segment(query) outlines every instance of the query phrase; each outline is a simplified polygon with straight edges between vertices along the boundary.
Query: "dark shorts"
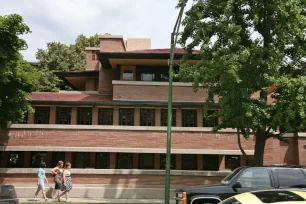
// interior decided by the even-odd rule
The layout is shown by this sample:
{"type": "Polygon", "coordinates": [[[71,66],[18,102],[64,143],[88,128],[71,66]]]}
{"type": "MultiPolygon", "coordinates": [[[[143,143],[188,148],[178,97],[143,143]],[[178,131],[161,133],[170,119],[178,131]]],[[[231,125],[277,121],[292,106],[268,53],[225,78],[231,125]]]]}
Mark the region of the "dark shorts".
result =
{"type": "Polygon", "coordinates": [[[58,179],[54,179],[55,184],[55,188],[56,190],[60,190],[62,188],[62,184],[58,179]]]}

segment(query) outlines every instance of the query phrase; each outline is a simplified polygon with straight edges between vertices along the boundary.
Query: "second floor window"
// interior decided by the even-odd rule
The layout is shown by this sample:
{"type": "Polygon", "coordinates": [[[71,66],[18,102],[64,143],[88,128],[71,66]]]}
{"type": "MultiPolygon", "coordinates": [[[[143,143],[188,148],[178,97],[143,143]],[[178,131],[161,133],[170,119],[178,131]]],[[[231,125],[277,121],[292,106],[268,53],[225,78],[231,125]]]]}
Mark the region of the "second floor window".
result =
{"type": "Polygon", "coordinates": [[[71,108],[67,107],[57,107],[56,110],[56,124],[70,124],[71,118],[71,108]]]}
{"type": "Polygon", "coordinates": [[[35,124],[49,124],[50,108],[51,107],[35,107],[35,124]]]}
{"type": "Polygon", "coordinates": [[[197,110],[182,110],[182,126],[185,127],[197,127],[197,110]]]}
{"type": "Polygon", "coordinates": [[[140,109],[140,125],[143,126],[154,126],[155,124],[155,110],[153,109],[140,109]]]}
{"type": "Polygon", "coordinates": [[[126,126],[134,126],[134,109],[129,108],[125,108],[123,109],[119,109],[119,125],[126,126]]]}
{"type": "Polygon", "coordinates": [[[133,154],[131,153],[117,153],[116,156],[116,168],[119,169],[132,169],[133,167],[133,154]]]}
{"type": "Polygon", "coordinates": [[[100,110],[99,108],[98,124],[101,125],[113,125],[113,109],[111,108],[101,108],[100,110]]]}
{"type": "Polygon", "coordinates": [[[134,75],[132,70],[124,70],[122,75],[122,79],[125,80],[133,80],[134,76],[134,75]]]}
{"type": "Polygon", "coordinates": [[[96,156],[96,168],[99,169],[109,169],[110,167],[110,153],[106,152],[102,152],[104,153],[97,153],[96,156]]]}
{"type": "Polygon", "coordinates": [[[92,108],[78,108],[78,124],[81,125],[91,125],[92,123],[92,108]]]}
{"type": "Polygon", "coordinates": [[[214,127],[218,125],[218,116],[216,115],[218,111],[216,110],[208,110],[206,116],[205,118],[204,116],[203,123],[203,127],[214,127]]]}
{"type": "Polygon", "coordinates": [[[197,170],[197,155],[193,154],[182,154],[182,169],[185,170],[197,170]]]}
{"type": "Polygon", "coordinates": [[[139,154],[139,159],[138,166],[139,164],[139,169],[154,169],[154,154],[152,153],[145,153],[143,154],[139,154]]]}
{"type": "Polygon", "coordinates": [[[74,168],[88,168],[90,164],[90,153],[88,152],[76,152],[74,156],[74,168]]]}
{"type": "Polygon", "coordinates": [[[98,60],[97,54],[96,56],[97,51],[92,51],[92,61],[98,60]]]}
{"type": "MultiPolygon", "coordinates": [[[[166,109],[162,109],[161,112],[161,126],[167,126],[168,122],[168,110],[166,109]]],[[[176,111],[174,108],[172,111],[172,126],[174,126],[175,128],[176,124],[176,111]]]]}

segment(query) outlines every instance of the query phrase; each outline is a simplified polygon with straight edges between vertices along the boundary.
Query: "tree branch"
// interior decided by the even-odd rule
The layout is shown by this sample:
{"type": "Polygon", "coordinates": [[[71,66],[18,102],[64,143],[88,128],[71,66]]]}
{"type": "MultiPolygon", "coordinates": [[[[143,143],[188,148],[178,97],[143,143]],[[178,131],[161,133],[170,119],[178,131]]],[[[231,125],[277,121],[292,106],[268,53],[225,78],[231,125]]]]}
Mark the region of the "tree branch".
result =
{"type": "Polygon", "coordinates": [[[238,127],[237,130],[238,144],[239,148],[245,158],[247,159],[247,155],[243,148],[241,144],[240,133],[240,131],[238,127]]]}

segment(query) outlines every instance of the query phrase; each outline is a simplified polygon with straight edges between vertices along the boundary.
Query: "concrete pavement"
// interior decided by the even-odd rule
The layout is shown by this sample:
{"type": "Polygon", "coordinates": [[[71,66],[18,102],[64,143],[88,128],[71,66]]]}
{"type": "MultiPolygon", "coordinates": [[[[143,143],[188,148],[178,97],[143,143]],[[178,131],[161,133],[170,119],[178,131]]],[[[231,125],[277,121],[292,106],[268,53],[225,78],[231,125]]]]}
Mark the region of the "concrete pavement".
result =
{"type": "MultiPolygon", "coordinates": [[[[138,204],[163,204],[165,200],[161,199],[110,199],[92,198],[70,198],[72,199],[68,199],[73,203],[114,203],[119,204],[123,203],[138,204]]],[[[34,199],[24,198],[19,198],[19,202],[22,203],[37,202],[32,200],[34,199]]],[[[49,203],[55,202],[59,202],[55,199],[49,199],[46,203],[51,202],[49,203]]],[[[45,202],[44,199],[40,198],[38,202],[45,202]]],[[[171,204],[175,204],[175,200],[171,200],[170,202],[171,204]]],[[[63,201],[66,199],[62,199],[63,201]]]]}

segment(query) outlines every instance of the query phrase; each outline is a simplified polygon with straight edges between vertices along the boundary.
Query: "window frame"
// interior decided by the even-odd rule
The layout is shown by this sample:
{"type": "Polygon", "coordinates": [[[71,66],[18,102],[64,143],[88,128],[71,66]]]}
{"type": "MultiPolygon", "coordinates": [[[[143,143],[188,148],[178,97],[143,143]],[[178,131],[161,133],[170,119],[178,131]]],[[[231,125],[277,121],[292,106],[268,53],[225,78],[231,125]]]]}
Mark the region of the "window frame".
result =
{"type": "Polygon", "coordinates": [[[219,111],[215,109],[214,110],[210,109],[212,110],[207,110],[207,113],[205,118],[204,116],[203,121],[203,127],[210,127],[215,127],[219,125],[219,121],[218,116],[213,116],[213,118],[209,118],[209,120],[207,117],[209,117],[219,111]],[[212,126],[211,125],[211,124],[215,124],[212,126]]]}
{"type": "Polygon", "coordinates": [[[95,164],[95,168],[98,169],[110,169],[110,152],[98,152],[96,153],[95,164]],[[103,168],[99,167],[99,165],[100,167],[99,162],[105,162],[105,161],[104,159],[99,161],[99,159],[98,155],[99,155],[101,154],[107,155],[108,158],[106,159],[107,165],[106,163],[105,168],[103,164],[103,168]]]}
{"type": "MultiPolygon", "coordinates": [[[[166,127],[168,122],[167,120],[168,110],[169,109],[161,109],[161,115],[160,113],[161,117],[160,119],[161,123],[161,127],[162,126],[166,127]],[[165,114],[166,116],[163,115],[165,114]],[[165,118],[165,122],[164,120],[165,118]]],[[[172,109],[172,127],[176,127],[176,109],[172,109]]]]}
{"type": "Polygon", "coordinates": [[[71,118],[72,108],[70,107],[56,107],[56,124],[71,124],[71,118]],[[66,112],[69,112],[68,121],[68,123],[60,123],[60,111],[63,110],[68,110],[68,109],[70,110],[66,112]]]}
{"type": "Polygon", "coordinates": [[[116,169],[133,169],[133,158],[134,160],[133,156],[133,153],[116,153],[116,169]],[[123,159],[118,157],[120,156],[124,156],[122,155],[128,155],[131,157],[129,158],[130,162],[129,160],[130,164],[129,163],[130,167],[126,168],[123,168],[119,167],[119,159],[123,159]]]}
{"type": "Polygon", "coordinates": [[[153,153],[139,153],[138,156],[138,169],[154,169],[155,159],[155,154],[153,153]],[[143,164],[145,163],[142,162],[142,158],[144,160],[148,160],[148,158],[145,158],[145,156],[149,156],[153,158],[149,158],[152,159],[151,164],[147,166],[143,164]]]}
{"type": "Polygon", "coordinates": [[[83,169],[90,168],[90,156],[91,158],[90,152],[74,152],[73,159],[73,166],[74,168],[78,168],[83,169]],[[80,154],[86,155],[84,156],[88,157],[88,160],[81,159],[77,158],[78,155],[82,155],[80,154]],[[79,166],[81,165],[76,165],[78,164],[76,163],[80,161],[82,161],[82,167],[79,166]],[[84,161],[86,161],[86,162],[84,166],[84,161]]]}
{"type": "Polygon", "coordinates": [[[119,125],[124,126],[134,126],[135,119],[134,117],[135,113],[135,109],[133,108],[119,108],[119,125]],[[124,113],[124,111],[128,111],[127,110],[131,111],[131,113],[129,113],[131,118],[130,119],[132,120],[131,123],[128,122],[124,124],[123,123],[122,115],[120,115],[124,113]]]}
{"type": "MultiPolygon", "coordinates": [[[[160,169],[164,169],[165,170],[166,168],[166,154],[160,154],[160,169]],[[163,158],[161,157],[165,157],[164,160],[164,164],[163,162],[163,158]],[[163,167],[164,165],[164,168],[163,167]]],[[[176,161],[176,154],[171,154],[171,169],[174,170],[175,170],[177,166],[176,161]]]]}
{"type": "MultiPolygon", "coordinates": [[[[203,170],[206,171],[219,171],[220,168],[219,155],[203,155],[203,170]],[[208,157],[212,157],[208,160],[212,159],[212,160],[216,159],[216,167],[218,168],[207,168],[208,163],[206,162],[208,157]]],[[[212,165],[208,165],[210,166],[214,166],[214,164],[212,165]]]]}
{"type": "Polygon", "coordinates": [[[155,126],[155,109],[145,109],[141,108],[140,111],[140,126],[155,126]],[[144,120],[147,119],[148,121],[148,116],[152,117],[151,119],[151,123],[150,123],[147,121],[144,120]]]}
{"type": "Polygon", "coordinates": [[[50,124],[50,107],[48,106],[35,106],[34,120],[34,124],[46,124],[50,124]],[[45,109],[47,111],[41,111],[40,114],[43,113],[48,114],[45,116],[41,116],[43,115],[38,116],[39,112],[38,110],[40,109],[41,110],[45,109]],[[42,121],[44,122],[40,122],[38,123],[39,117],[47,117],[43,119],[46,120],[49,122],[42,121]]]}
{"type": "MultiPolygon", "coordinates": [[[[197,109],[183,109],[181,110],[182,112],[182,127],[197,127],[197,109]],[[187,115],[189,111],[192,114],[189,116],[193,115],[194,115],[193,124],[190,123],[192,122],[185,121],[187,119],[185,118],[187,115]]],[[[189,118],[187,118],[188,120],[192,120],[189,118]]]]}
{"type": "Polygon", "coordinates": [[[98,111],[98,125],[113,125],[113,108],[99,108],[98,111]],[[102,118],[105,116],[103,116],[104,114],[108,115],[108,114],[112,115],[110,116],[111,118],[111,120],[110,120],[105,123],[104,119],[106,118],[102,118]],[[101,113],[104,111],[110,111],[110,113],[104,113],[105,114],[101,113]]]}
{"type": "Polygon", "coordinates": [[[46,162],[47,160],[47,152],[37,152],[33,151],[31,152],[30,153],[30,167],[35,168],[39,168],[41,164],[41,162],[46,162]],[[44,160],[42,160],[36,164],[33,165],[33,158],[34,154],[45,154],[45,156],[44,160]]]}
{"type": "Polygon", "coordinates": [[[77,125],[85,125],[92,125],[92,114],[93,110],[92,107],[78,107],[77,112],[77,125]],[[81,115],[80,115],[82,110],[85,111],[83,110],[87,110],[86,109],[91,111],[86,113],[88,114],[89,112],[89,116],[88,117],[90,118],[86,118],[85,117],[84,122],[83,124],[81,122],[81,115]],[[90,120],[86,122],[85,120],[88,119],[90,120]],[[90,122],[89,123],[89,124],[86,123],[90,122]]]}
{"type": "MultiPolygon", "coordinates": [[[[182,166],[182,170],[198,170],[198,155],[196,154],[182,154],[181,156],[182,166]],[[187,169],[186,166],[183,166],[189,164],[185,162],[184,162],[184,157],[188,156],[194,156],[195,158],[195,162],[191,162],[193,161],[189,162],[195,165],[195,166],[191,168],[188,168],[192,166],[190,165],[188,165],[187,169]]],[[[187,160],[185,161],[190,161],[190,158],[188,159],[185,158],[187,160]]]]}
{"type": "Polygon", "coordinates": [[[228,169],[233,170],[239,167],[241,167],[241,156],[239,155],[225,155],[224,158],[225,156],[224,160],[225,158],[225,169],[228,169]],[[238,157],[239,158],[238,160],[239,162],[237,167],[237,165],[232,167],[229,166],[230,164],[227,165],[228,159],[226,158],[230,157],[233,158],[234,157],[238,157]]]}
{"type": "Polygon", "coordinates": [[[25,152],[23,151],[14,151],[12,152],[8,152],[8,154],[7,167],[18,168],[24,168],[24,164],[25,152]],[[13,154],[17,155],[16,154],[20,155],[18,154],[22,155],[20,159],[22,164],[17,164],[16,162],[16,165],[10,163],[12,153],[13,154]]]}

